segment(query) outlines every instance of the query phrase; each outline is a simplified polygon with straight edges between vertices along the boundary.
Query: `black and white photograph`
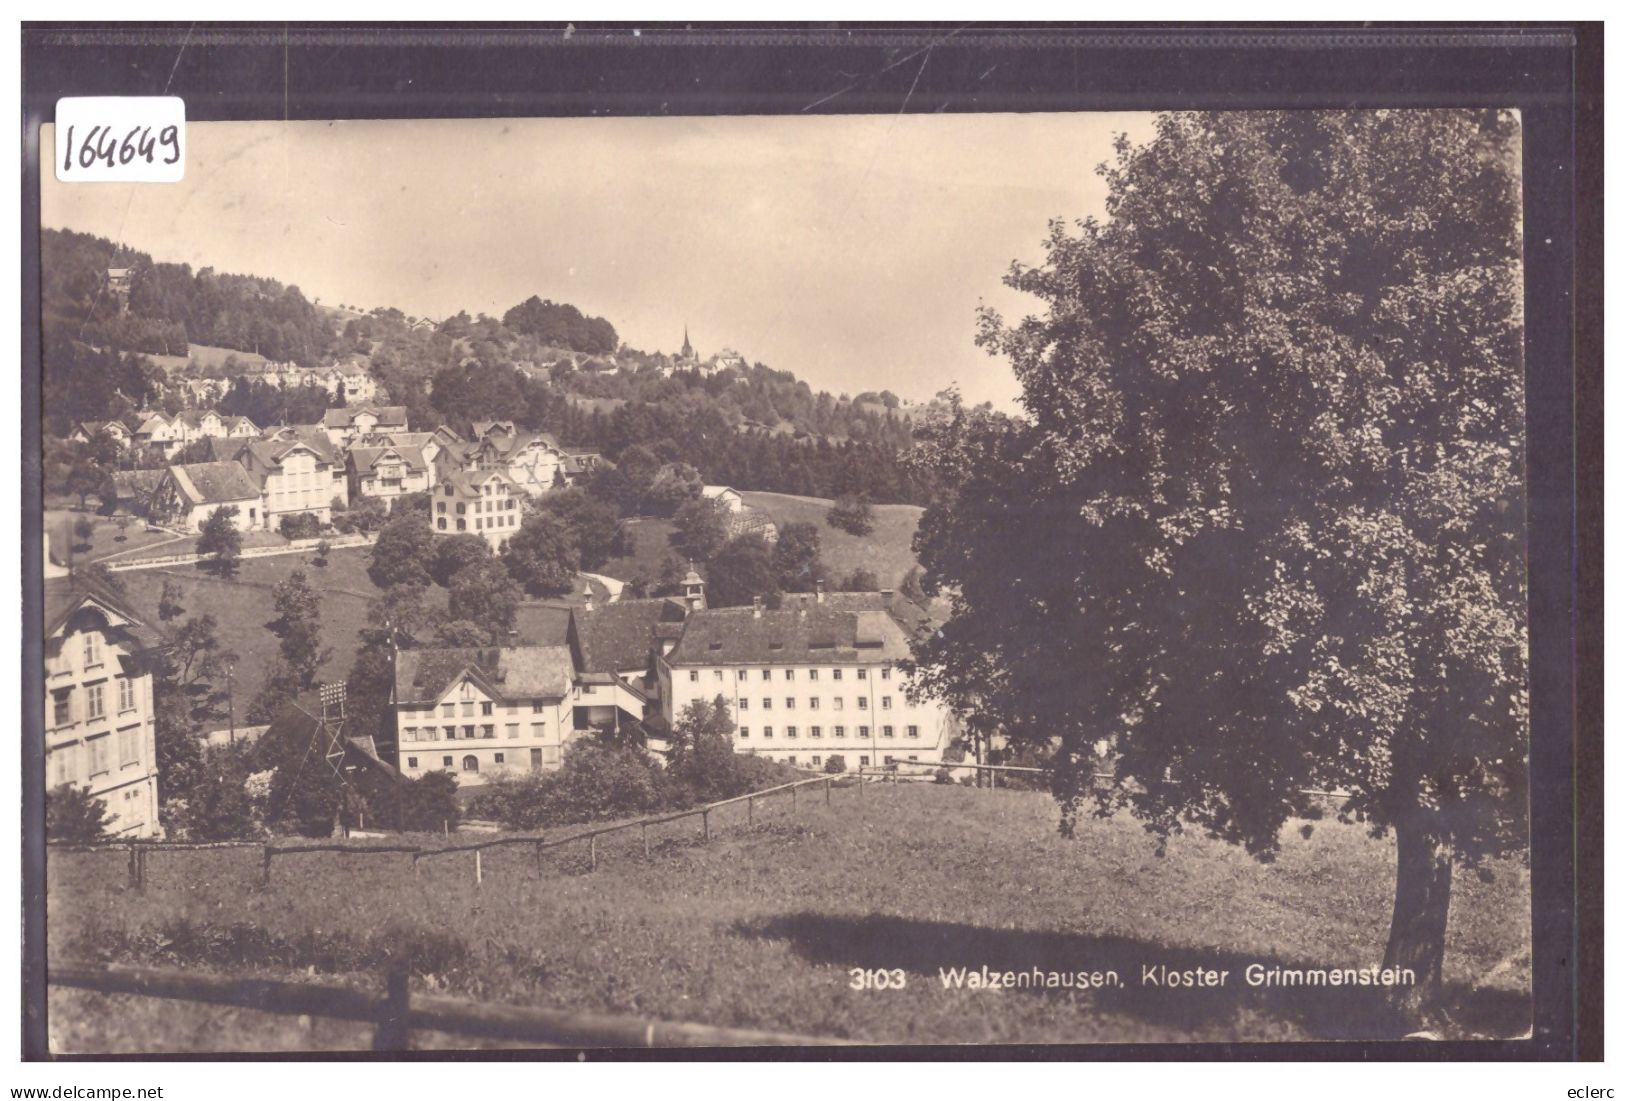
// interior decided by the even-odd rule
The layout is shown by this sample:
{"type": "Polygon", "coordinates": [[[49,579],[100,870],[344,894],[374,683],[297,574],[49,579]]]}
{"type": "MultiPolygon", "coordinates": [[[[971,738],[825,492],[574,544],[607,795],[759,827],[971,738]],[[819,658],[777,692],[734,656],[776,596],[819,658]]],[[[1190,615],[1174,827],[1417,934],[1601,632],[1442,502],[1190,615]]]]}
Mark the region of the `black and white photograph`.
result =
{"type": "Polygon", "coordinates": [[[45,1026],[51,1055],[330,1055],[669,1048],[1518,1041],[1534,1031],[1524,117],[1512,106],[249,120],[41,128],[38,208],[43,699],[32,699],[44,779],[45,1026]],[[74,173],[119,162],[118,143],[180,178],[95,181],[74,173]]]}

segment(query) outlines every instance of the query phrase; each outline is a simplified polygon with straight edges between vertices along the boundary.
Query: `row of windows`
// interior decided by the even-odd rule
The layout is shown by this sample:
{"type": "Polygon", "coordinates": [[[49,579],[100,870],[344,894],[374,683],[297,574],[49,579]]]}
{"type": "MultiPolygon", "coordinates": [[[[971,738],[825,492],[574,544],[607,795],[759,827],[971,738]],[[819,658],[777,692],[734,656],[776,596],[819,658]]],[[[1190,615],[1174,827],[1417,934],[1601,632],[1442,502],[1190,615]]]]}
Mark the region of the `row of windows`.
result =
{"type": "MultiPolygon", "coordinates": [[[[478,513],[490,513],[500,511],[512,511],[515,507],[515,500],[510,497],[501,502],[477,500],[473,502],[473,512],[478,513]],[[489,503],[489,508],[485,507],[489,503]]],[[[466,503],[458,502],[455,509],[455,514],[460,516],[467,514],[468,509],[466,503]]],[[[446,513],[445,502],[437,502],[436,512],[442,514],[446,513]]]]}
{"type": "MultiPolygon", "coordinates": [[[[491,701],[462,701],[460,705],[462,717],[474,717],[476,704],[479,709],[478,714],[482,716],[493,716],[495,704],[491,701]]],[[[459,704],[455,702],[445,702],[440,705],[440,717],[449,718],[457,717],[459,704]]],[[[541,714],[544,710],[544,702],[532,701],[530,705],[531,714],[541,714]]],[[[517,713],[522,705],[512,704],[506,706],[509,714],[517,713]]],[[[432,716],[432,708],[428,711],[432,716]]]]}
{"type": "MultiPolygon", "coordinates": [[[[495,739],[496,735],[495,724],[469,725],[460,726],[442,726],[406,727],[401,730],[402,742],[453,740],[495,739]]],[[[504,727],[504,736],[509,739],[520,738],[520,723],[506,723],[504,727]]],[[[532,723],[530,729],[530,737],[538,739],[544,737],[544,723],[532,723]]]]}
{"type": "MultiPolygon", "coordinates": [[[[79,743],[52,748],[49,753],[49,770],[52,785],[79,782],[79,743]]],[[[105,734],[86,739],[83,744],[89,779],[112,772],[112,756],[115,745],[114,734],[105,734]]],[[[120,769],[139,765],[141,760],[142,729],[139,725],[118,732],[116,744],[120,769]]]]}
{"type": "MultiPolygon", "coordinates": [[[[792,682],[796,680],[796,668],[784,668],[779,671],[785,681],[792,682]]],[[[881,681],[889,681],[892,676],[892,669],[888,666],[882,666],[879,671],[881,681]]],[[[817,668],[805,669],[809,681],[819,681],[821,670],[817,668]]],[[[773,668],[761,668],[761,680],[765,682],[773,680],[773,668]]],[[[860,667],[855,670],[857,680],[867,680],[869,670],[865,667],[860,667]]],[[[829,669],[832,680],[839,681],[843,679],[843,668],[829,669]]],[[[736,669],[736,679],[740,681],[748,680],[749,669],[736,669]]],[[[724,669],[712,669],[712,679],[719,681],[724,679],[724,669]]],[[[694,683],[700,680],[700,670],[689,670],[689,680],[694,683]]]]}
{"type": "MultiPolygon", "coordinates": [[[[896,736],[896,728],[891,725],[885,725],[880,728],[880,737],[891,738],[896,736]]],[[[861,725],[856,728],[858,738],[866,739],[871,737],[871,726],[861,725]]],[[[832,738],[843,738],[847,737],[847,727],[838,725],[832,728],[832,738]]],[[[799,737],[799,727],[792,725],[784,728],[785,737],[793,739],[799,737]]],[[[813,726],[808,729],[809,738],[823,738],[823,726],[813,726]]],[[[919,738],[919,726],[911,724],[906,727],[906,736],[910,738],[919,738]]],[[[765,725],[761,730],[761,736],[765,739],[774,738],[774,727],[765,725]]],[[[747,739],[751,736],[750,727],[740,726],[737,733],[741,739],[747,739]]]]}
{"type": "MultiPolygon", "coordinates": [[[[824,763],[822,755],[812,755],[809,762],[813,766],[819,766],[824,763]]],[[[792,765],[798,764],[798,755],[791,754],[784,758],[785,763],[792,765]]],[[[870,758],[865,754],[859,758],[859,765],[866,766],[870,764],[870,758]]],[[[884,764],[893,764],[897,759],[893,756],[888,755],[883,758],[884,764]]],[[[911,755],[905,758],[909,761],[918,761],[918,755],[911,755]]]]}
{"type": "MultiPolygon", "coordinates": [[[[557,764],[558,756],[556,748],[552,747],[532,748],[529,752],[529,761],[532,769],[557,764]]],[[[472,754],[467,754],[460,759],[461,771],[475,773],[480,772],[480,762],[478,757],[472,754]]],[[[440,758],[440,768],[453,769],[457,767],[454,756],[445,755],[440,758]]],[[[495,752],[492,764],[500,766],[506,764],[506,752],[495,752]]],[[[409,755],[406,759],[406,767],[411,770],[419,768],[419,757],[409,755]]]]}
{"type": "MultiPolygon", "coordinates": [[[[860,695],[856,700],[856,709],[867,710],[869,706],[869,697],[860,695]]],[[[762,710],[772,710],[774,705],[773,697],[761,697],[760,704],[762,710]]],[[[832,710],[844,710],[845,698],[837,697],[831,699],[832,710]]],[[[783,703],[786,710],[796,710],[797,702],[795,697],[785,697],[783,703]]],[[[818,710],[821,706],[820,697],[809,697],[808,702],[808,710],[818,710]]],[[[881,710],[892,710],[892,696],[880,697],[881,710]]],[[[737,701],[739,710],[750,710],[750,699],[741,696],[737,701]]]]}
{"type": "MultiPolygon", "coordinates": [[[[52,691],[52,726],[59,727],[70,725],[73,721],[75,688],[65,687],[52,691]]],[[[106,717],[106,680],[85,686],[84,691],[84,721],[96,721],[106,717]]],[[[118,693],[118,709],[121,714],[136,709],[135,679],[120,677],[115,679],[118,693]]]]}

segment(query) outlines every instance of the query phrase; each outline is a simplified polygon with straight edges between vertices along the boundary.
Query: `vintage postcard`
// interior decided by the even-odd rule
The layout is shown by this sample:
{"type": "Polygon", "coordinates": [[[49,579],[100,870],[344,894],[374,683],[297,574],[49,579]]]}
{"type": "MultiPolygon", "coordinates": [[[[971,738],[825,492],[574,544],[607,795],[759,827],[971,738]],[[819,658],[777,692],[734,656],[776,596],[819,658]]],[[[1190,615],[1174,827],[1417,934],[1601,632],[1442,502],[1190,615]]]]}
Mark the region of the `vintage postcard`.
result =
{"type": "Polygon", "coordinates": [[[1519,111],[1479,108],[315,121],[104,122],[42,133],[40,219],[48,1031],[56,1054],[679,1047],[1518,1039],[1532,1031],[1523,205],[1519,111]],[[85,182],[137,160],[178,180],[85,182]]]}

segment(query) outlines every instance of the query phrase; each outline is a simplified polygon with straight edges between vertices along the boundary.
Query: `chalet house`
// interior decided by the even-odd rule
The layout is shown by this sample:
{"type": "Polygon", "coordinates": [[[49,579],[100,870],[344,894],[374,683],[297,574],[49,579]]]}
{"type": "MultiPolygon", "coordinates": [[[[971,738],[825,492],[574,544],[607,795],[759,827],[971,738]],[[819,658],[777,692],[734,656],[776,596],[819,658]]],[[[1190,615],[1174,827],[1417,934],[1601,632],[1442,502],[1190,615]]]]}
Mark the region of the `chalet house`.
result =
{"type": "Polygon", "coordinates": [[[697,608],[686,618],[680,635],[656,661],[664,720],[672,723],[691,702],[724,696],[735,716],[735,751],[760,754],[793,765],[818,768],[834,753],[852,765],[879,766],[896,762],[939,763],[957,730],[949,710],[933,700],[911,701],[909,679],[896,665],[910,654],[910,638],[927,627],[923,611],[895,593],[787,594],[781,608],[697,608]]]}
{"type": "Polygon", "coordinates": [[[139,448],[153,448],[167,458],[190,442],[186,424],[178,418],[172,419],[162,412],[154,412],[145,415],[133,434],[135,442],[139,448]]]}
{"type": "Polygon", "coordinates": [[[408,431],[407,414],[404,406],[373,406],[363,405],[326,410],[322,425],[334,446],[347,447],[357,438],[381,432],[408,431]]]}
{"type": "Polygon", "coordinates": [[[465,472],[496,470],[503,471],[524,492],[534,498],[568,483],[566,454],[553,437],[545,433],[516,430],[511,422],[475,422],[476,441],[445,451],[440,458],[442,467],[465,472]]]}
{"type": "Polygon", "coordinates": [[[149,469],[145,470],[115,471],[110,474],[115,494],[114,509],[135,516],[148,516],[156,491],[168,472],[163,469],[149,469]]]}
{"type": "Polygon", "coordinates": [[[570,613],[567,637],[577,672],[573,689],[573,721],[576,729],[617,729],[625,718],[645,719],[658,716],[658,679],[655,674],[655,663],[663,641],[679,638],[687,610],[682,600],[667,599],[625,600],[596,606],[592,601],[570,613]]]}
{"type": "Polygon", "coordinates": [[[392,507],[394,499],[404,494],[428,490],[433,487],[432,466],[420,447],[384,445],[375,447],[359,446],[350,448],[346,455],[345,467],[350,498],[371,497],[379,498],[392,507]]]}
{"type": "Polygon", "coordinates": [[[347,502],[348,492],[344,469],[331,449],[300,438],[248,440],[238,453],[237,460],[258,490],[263,502],[258,526],[273,530],[285,515],[312,514],[324,525],[331,522],[331,504],[335,497],[347,502]]]}
{"type": "Polygon", "coordinates": [[[398,769],[412,779],[440,769],[458,774],[463,787],[484,784],[494,775],[557,768],[565,745],[574,733],[571,705],[573,666],[569,647],[520,645],[507,647],[403,650],[396,652],[392,701],[396,716],[398,769]]]}
{"type": "Polygon", "coordinates": [[[732,513],[743,512],[746,506],[742,495],[736,490],[727,486],[719,486],[707,485],[702,487],[702,494],[706,499],[714,501],[732,513]]]}
{"type": "Polygon", "coordinates": [[[130,429],[120,421],[83,421],[76,424],[69,438],[74,441],[88,444],[100,436],[109,437],[118,444],[121,450],[126,450],[133,444],[134,436],[130,429]]]}
{"type": "Polygon", "coordinates": [[[69,783],[102,800],[111,818],[110,832],[124,838],[147,838],[159,834],[157,765],[151,671],[148,661],[158,639],[120,600],[89,580],[71,576],[46,579],[44,586],[46,784],[50,788],[69,783]]]}
{"type": "Polygon", "coordinates": [[[449,429],[443,427],[431,432],[417,432],[401,431],[379,432],[359,437],[350,445],[351,449],[388,447],[417,448],[428,466],[428,484],[431,489],[438,479],[438,467],[448,450],[464,447],[464,442],[449,429]]]}
{"type": "Polygon", "coordinates": [[[221,506],[237,506],[234,527],[244,531],[263,526],[263,507],[260,490],[243,466],[235,461],[215,461],[169,466],[152,495],[150,509],[153,518],[175,524],[189,531],[200,531],[213,511],[221,506]]]}
{"type": "Polygon", "coordinates": [[[498,551],[519,528],[522,514],[519,505],[522,491],[508,475],[498,470],[477,470],[468,472],[454,471],[444,474],[432,495],[432,529],[435,535],[446,536],[462,533],[474,533],[485,539],[493,551],[498,551]]]}

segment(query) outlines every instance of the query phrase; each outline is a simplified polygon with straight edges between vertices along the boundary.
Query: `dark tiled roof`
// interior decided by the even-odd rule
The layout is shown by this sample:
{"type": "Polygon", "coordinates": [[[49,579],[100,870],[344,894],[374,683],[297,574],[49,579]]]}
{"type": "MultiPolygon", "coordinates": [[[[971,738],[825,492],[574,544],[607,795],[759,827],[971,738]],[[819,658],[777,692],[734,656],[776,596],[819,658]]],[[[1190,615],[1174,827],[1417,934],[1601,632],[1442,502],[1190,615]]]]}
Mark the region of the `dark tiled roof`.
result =
{"type": "Polygon", "coordinates": [[[390,453],[397,454],[411,472],[420,473],[426,471],[428,464],[420,448],[411,446],[384,446],[380,447],[354,447],[350,449],[349,456],[358,470],[369,470],[376,465],[381,458],[390,453]]]}
{"type": "Polygon", "coordinates": [[[215,461],[223,461],[234,460],[250,442],[243,438],[211,437],[204,437],[206,447],[215,461]]]}
{"type": "Polygon", "coordinates": [[[564,698],[572,682],[573,664],[567,646],[520,646],[503,648],[454,648],[403,650],[397,653],[395,667],[395,698],[398,703],[433,703],[462,676],[468,673],[488,691],[502,699],[564,698]]]}
{"type": "Polygon", "coordinates": [[[121,499],[134,499],[148,497],[155,491],[166,473],[163,468],[143,470],[114,471],[111,476],[117,496],[121,499]]]}
{"type": "Polygon", "coordinates": [[[65,577],[49,578],[44,581],[44,633],[48,636],[59,630],[71,615],[88,600],[100,603],[109,611],[139,627],[144,625],[122,600],[99,583],[81,574],[71,574],[65,577]]]}
{"type": "Polygon", "coordinates": [[[591,611],[575,609],[574,625],[582,670],[596,674],[647,668],[658,625],[680,623],[686,614],[680,604],[666,599],[627,600],[594,607],[591,611]]]}
{"type": "Polygon", "coordinates": [[[193,504],[227,503],[259,498],[260,492],[242,465],[233,461],[217,461],[172,466],[169,471],[180,476],[176,479],[193,504]]]}
{"type": "MultiPolygon", "coordinates": [[[[301,443],[309,447],[330,464],[339,462],[339,454],[333,443],[321,426],[315,425],[290,425],[267,428],[262,433],[262,437],[265,441],[285,445],[295,442],[301,443]]],[[[284,446],[278,454],[286,450],[284,446]]]]}
{"type": "Polygon", "coordinates": [[[397,425],[405,427],[407,423],[407,412],[404,406],[364,406],[359,406],[325,410],[323,423],[328,427],[347,427],[354,422],[355,417],[363,413],[375,414],[379,425],[397,425]]]}
{"type": "Polygon", "coordinates": [[[814,603],[804,607],[764,610],[758,615],[750,608],[730,608],[696,611],[689,616],[683,634],[669,657],[671,664],[808,664],[897,661],[909,655],[908,637],[901,623],[887,610],[842,610],[814,603]]]}
{"type": "Polygon", "coordinates": [[[522,645],[551,646],[568,646],[571,611],[570,606],[537,602],[525,602],[518,605],[515,618],[515,643],[522,645]]]}

